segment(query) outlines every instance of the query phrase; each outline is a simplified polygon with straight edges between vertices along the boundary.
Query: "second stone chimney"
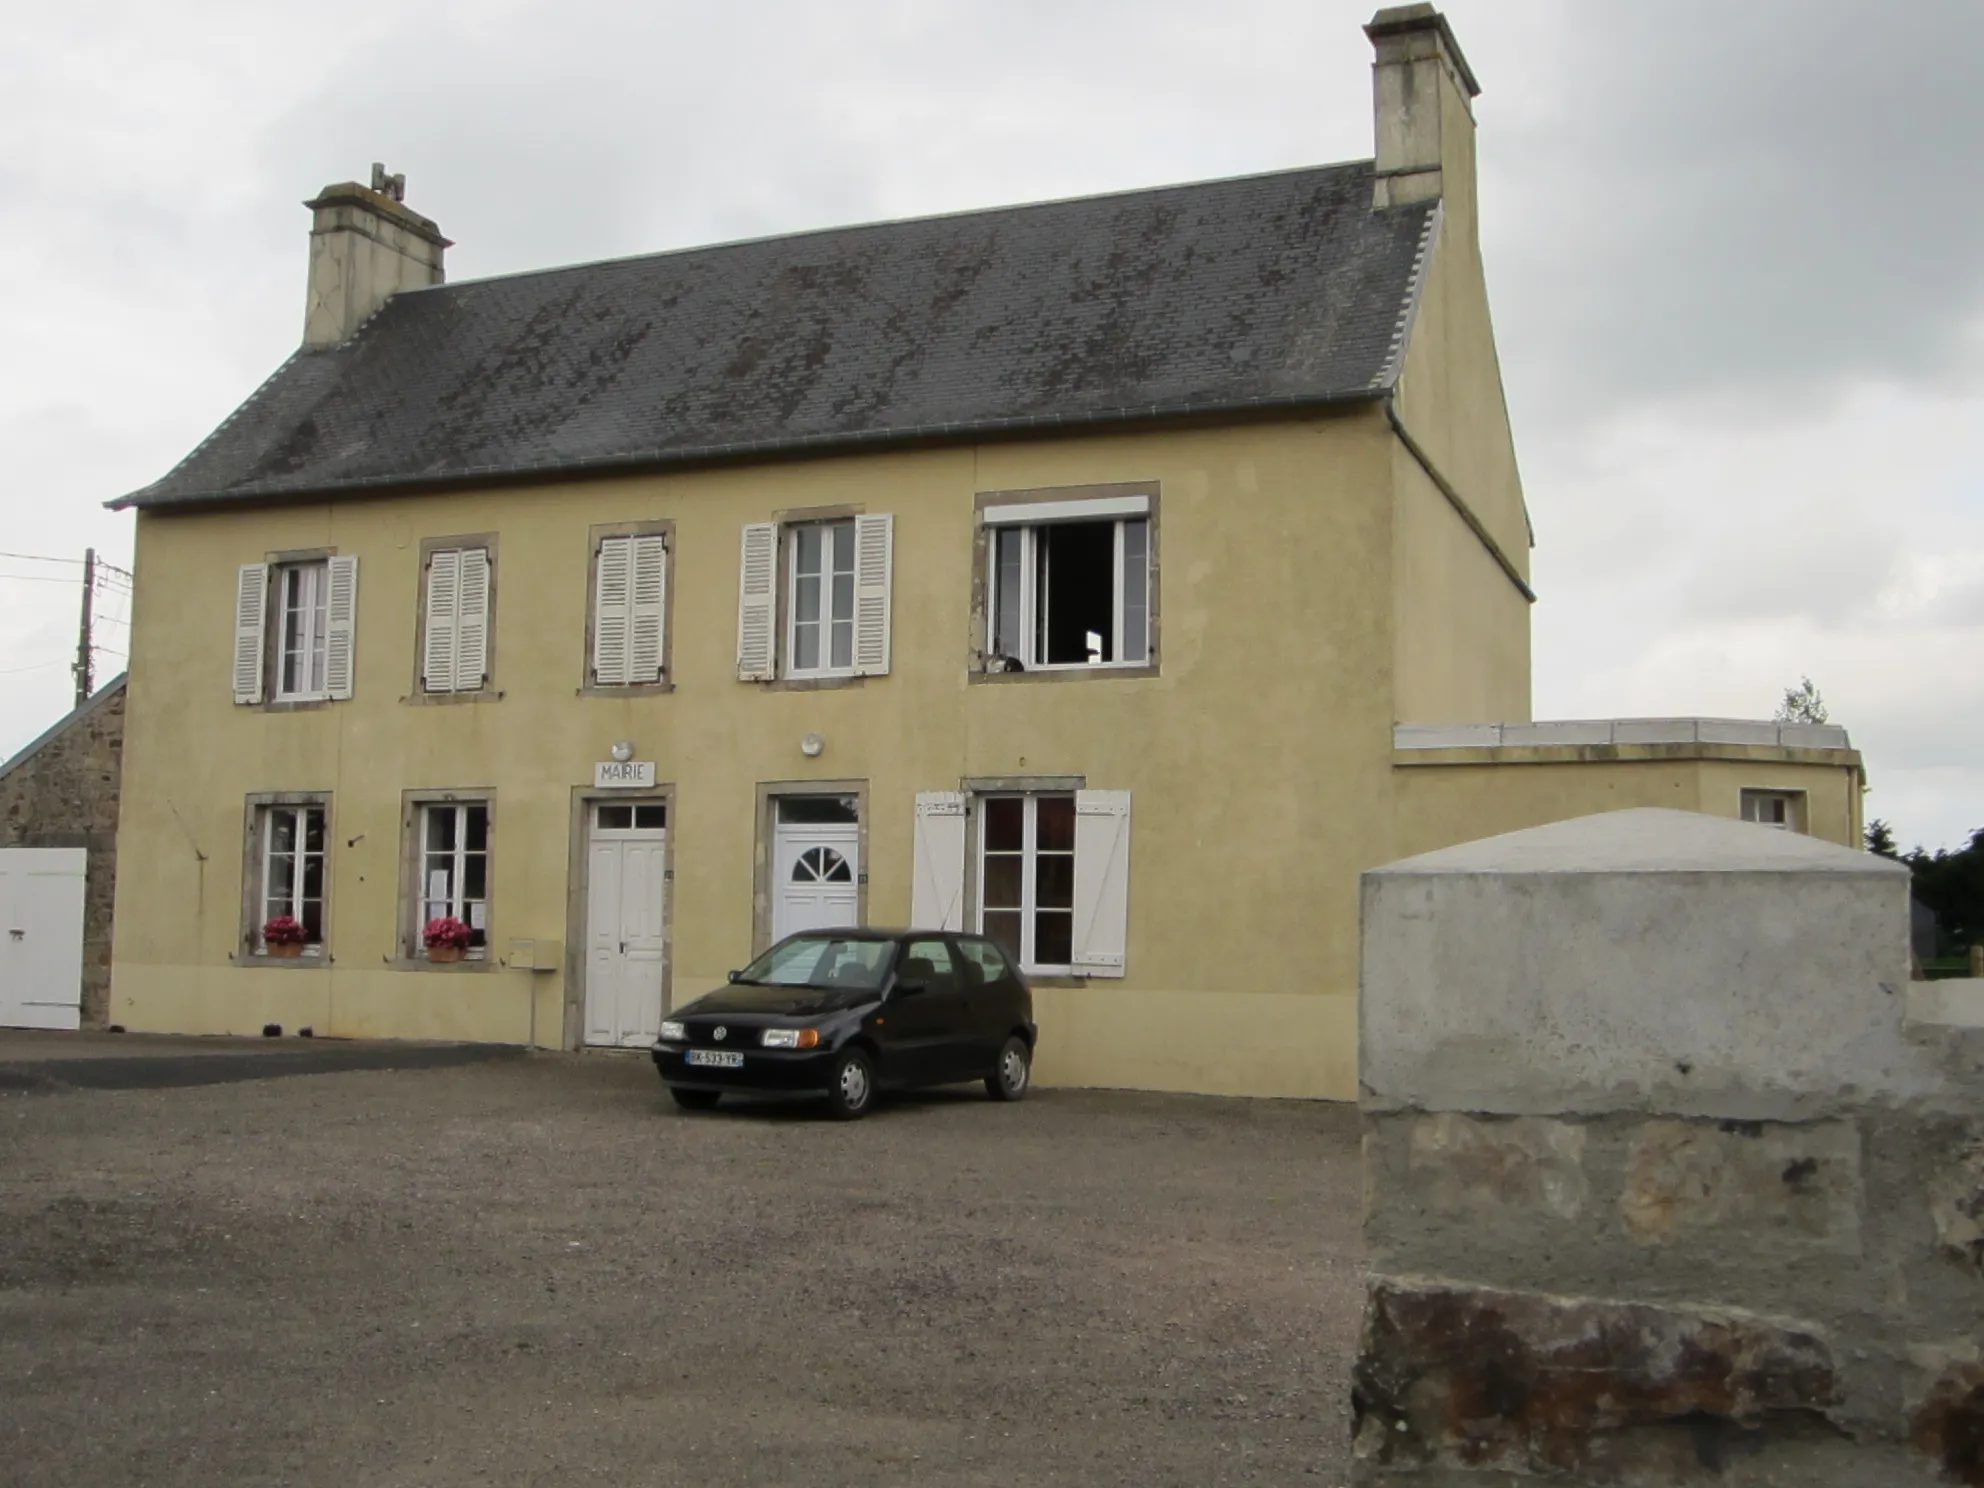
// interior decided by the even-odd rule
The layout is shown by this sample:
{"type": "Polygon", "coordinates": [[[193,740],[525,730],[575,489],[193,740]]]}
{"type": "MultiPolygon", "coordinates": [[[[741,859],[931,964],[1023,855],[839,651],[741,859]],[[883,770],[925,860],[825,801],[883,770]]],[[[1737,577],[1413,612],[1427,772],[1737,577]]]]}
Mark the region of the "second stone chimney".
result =
{"type": "Polygon", "coordinates": [[[1374,90],[1376,177],[1375,208],[1439,198],[1471,228],[1474,220],[1475,192],[1474,123],[1470,101],[1480,90],[1444,16],[1432,4],[1419,3],[1380,9],[1365,29],[1375,49],[1374,90]]]}
{"type": "Polygon", "coordinates": [[[404,206],[404,175],[387,175],[383,165],[374,163],[370,187],[354,181],[327,186],[306,205],[313,210],[304,341],[305,348],[326,348],[341,345],[396,292],[444,283],[443,253],[451,245],[433,221],[404,206]]]}

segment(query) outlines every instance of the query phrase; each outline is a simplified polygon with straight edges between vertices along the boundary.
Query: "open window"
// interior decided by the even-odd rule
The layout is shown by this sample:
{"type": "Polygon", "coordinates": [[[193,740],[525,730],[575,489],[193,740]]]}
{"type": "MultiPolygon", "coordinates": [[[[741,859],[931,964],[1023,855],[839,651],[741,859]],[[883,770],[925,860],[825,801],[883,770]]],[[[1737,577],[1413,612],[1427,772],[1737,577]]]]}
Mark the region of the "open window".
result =
{"type": "Polygon", "coordinates": [[[1000,672],[1143,667],[1153,665],[1153,588],[1151,499],[1147,494],[1112,497],[999,504],[984,508],[987,606],[985,671],[1000,672]]]}
{"type": "Polygon", "coordinates": [[[1741,791],[1741,816],[1744,821],[1799,833],[1806,831],[1805,812],[1805,793],[1801,791],[1745,790],[1741,791]]]}

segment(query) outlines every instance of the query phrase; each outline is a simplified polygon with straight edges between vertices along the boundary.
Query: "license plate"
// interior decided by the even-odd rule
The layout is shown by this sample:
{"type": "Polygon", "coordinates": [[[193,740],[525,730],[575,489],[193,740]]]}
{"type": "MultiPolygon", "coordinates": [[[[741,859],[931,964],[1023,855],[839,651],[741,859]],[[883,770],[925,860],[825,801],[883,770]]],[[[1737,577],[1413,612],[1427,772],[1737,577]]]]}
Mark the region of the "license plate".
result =
{"type": "Polygon", "coordinates": [[[685,1052],[685,1061],[686,1065],[724,1068],[741,1068],[744,1063],[744,1057],[740,1052],[692,1049],[685,1052]]]}

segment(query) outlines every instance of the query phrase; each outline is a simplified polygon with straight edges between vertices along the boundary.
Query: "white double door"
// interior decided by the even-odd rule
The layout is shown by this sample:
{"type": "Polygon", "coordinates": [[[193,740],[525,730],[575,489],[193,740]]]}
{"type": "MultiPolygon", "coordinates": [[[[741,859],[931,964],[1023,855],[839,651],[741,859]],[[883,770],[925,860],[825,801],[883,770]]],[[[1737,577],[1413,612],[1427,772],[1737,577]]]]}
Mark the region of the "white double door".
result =
{"type": "Polygon", "coordinates": [[[775,834],[774,857],[773,940],[778,940],[803,930],[852,927],[859,924],[858,878],[859,830],[858,823],[778,823],[775,834]]]}
{"type": "Polygon", "coordinates": [[[665,876],[667,833],[661,806],[639,807],[637,826],[634,807],[596,806],[590,823],[586,1000],[586,1043],[620,1047],[646,1046],[660,1035],[667,959],[665,876]]]}

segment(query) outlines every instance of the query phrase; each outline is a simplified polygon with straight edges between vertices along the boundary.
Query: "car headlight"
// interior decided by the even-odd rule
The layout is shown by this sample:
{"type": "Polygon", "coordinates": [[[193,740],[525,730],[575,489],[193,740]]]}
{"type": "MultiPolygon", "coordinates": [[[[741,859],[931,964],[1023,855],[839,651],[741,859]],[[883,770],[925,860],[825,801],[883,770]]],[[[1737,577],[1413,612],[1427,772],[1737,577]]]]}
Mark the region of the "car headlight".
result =
{"type": "Polygon", "coordinates": [[[686,1026],[681,1021],[663,1021],[660,1026],[659,1037],[662,1042],[687,1042],[686,1026]]]}
{"type": "Polygon", "coordinates": [[[766,1028],[763,1032],[761,1042],[763,1047],[773,1048],[806,1049],[818,1047],[820,1043],[820,1035],[817,1029],[766,1028]]]}

